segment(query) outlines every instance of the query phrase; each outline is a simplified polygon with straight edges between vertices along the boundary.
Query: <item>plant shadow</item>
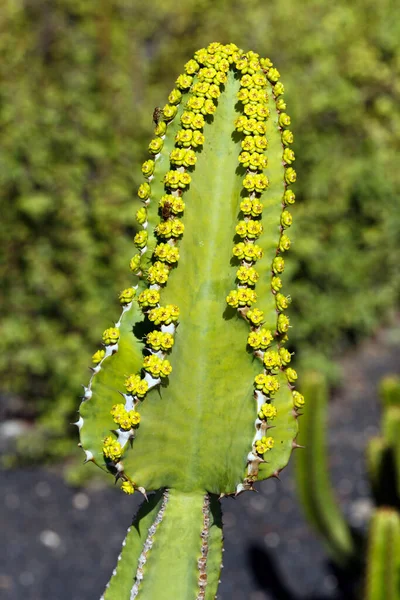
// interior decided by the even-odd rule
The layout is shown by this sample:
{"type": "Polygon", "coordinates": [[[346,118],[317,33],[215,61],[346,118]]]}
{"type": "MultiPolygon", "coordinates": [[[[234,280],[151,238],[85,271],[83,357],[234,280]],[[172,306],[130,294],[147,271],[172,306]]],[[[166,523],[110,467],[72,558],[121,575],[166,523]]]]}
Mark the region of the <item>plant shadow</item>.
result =
{"type": "Polygon", "coordinates": [[[348,570],[340,569],[330,561],[326,561],[325,565],[327,573],[333,575],[337,582],[336,595],[320,593],[307,596],[293,592],[287,585],[283,575],[272,553],[255,544],[248,547],[248,562],[252,576],[259,590],[268,593],[269,597],[274,600],[357,600],[359,597],[359,574],[355,569],[348,570]]]}

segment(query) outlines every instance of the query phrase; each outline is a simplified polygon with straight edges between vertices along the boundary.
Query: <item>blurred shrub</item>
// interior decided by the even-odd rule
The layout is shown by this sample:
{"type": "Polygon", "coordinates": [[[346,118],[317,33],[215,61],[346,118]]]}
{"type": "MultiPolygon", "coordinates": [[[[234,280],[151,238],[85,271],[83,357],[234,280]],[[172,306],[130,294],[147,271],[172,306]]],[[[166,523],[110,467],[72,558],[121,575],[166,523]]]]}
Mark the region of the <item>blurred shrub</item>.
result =
{"type": "Polygon", "coordinates": [[[1,391],[24,397],[27,414],[40,419],[34,438],[21,443],[30,458],[66,453],[67,423],[76,408],[79,385],[88,379],[83,367],[99,342],[101,332],[119,312],[112,301],[129,280],[128,263],[133,250],[132,240],[140,166],[150,136],[152,108],[162,106],[178,72],[173,70],[195,50],[213,40],[232,41],[245,48],[250,46],[271,57],[285,74],[286,97],[293,117],[298,162],[296,229],[303,231],[296,238],[286,272],[293,301],[294,340],[305,363],[330,357],[351,341],[372,330],[397,304],[400,282],[396,243],[400,237],[399,187],[400,177],[396,156],[400,141],[400,47],[400,6],[392,0],[325,3],[321,0],[254,2],[219,0],[187,0],[179,9],[173,0],[155,0],[151,3],[133,3],[128,0],[6,0],[0,9],[0,123],[1,127],[0,178],[2,213],[0,222],[1,338],[3,351],[0,356],[1,391]],[[304,90],[295,97],[293,89],[304,90]]]}

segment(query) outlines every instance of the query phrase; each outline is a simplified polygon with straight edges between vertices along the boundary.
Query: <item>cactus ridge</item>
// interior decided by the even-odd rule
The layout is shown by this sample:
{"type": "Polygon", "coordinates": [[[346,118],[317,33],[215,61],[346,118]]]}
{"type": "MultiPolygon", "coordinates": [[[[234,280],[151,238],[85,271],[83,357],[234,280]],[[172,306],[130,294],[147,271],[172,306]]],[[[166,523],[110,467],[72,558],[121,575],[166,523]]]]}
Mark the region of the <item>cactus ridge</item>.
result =
{"type": "Polygon", "coordinates": [[[130,600],[133,600],[138,596],[139,588],[144,576],[143,571],[143,567],[145,566],[148,554],[151,549],[154,542],[156,532],[163,519],[169,498],[169,492],[167,489],[163,495],[163,500],[161,506],[153,523],[148,530],[147,536],[141,553],[138,560],[138,564],[133,586],[130,593],[130,600]]]}

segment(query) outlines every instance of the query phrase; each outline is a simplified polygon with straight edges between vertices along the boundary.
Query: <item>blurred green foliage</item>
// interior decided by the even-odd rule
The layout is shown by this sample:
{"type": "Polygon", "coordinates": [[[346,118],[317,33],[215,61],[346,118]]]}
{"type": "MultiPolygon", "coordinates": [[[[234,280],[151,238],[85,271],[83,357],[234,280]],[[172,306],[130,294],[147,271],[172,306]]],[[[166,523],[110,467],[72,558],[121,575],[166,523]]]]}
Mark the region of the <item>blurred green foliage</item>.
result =
{"type": "Polygon", "coordinates": [[[84,367],[98,346],[101,333],[118,316],[118,305],[111,309],[118,292],[128,284],[140,168],[152,130],[151,116],[155,105],[163,105],[181,66],[196,49],[216,40],[251,47],[270,57],[285,74],[286,97],[294,125],[298,177],[294,243],[286,273],[292,301],[293,340],[307,366],[330,358],[360,336],[371,331],[397,306],[400,278],[396,244],[400,237],[399,193],[400,177],[396,154],[400,144],[400,5],[394,0],[321,1],[205,0],[134,2],[127,0],[5,0],[0,8],[0,115],[1,137],[0,162],[1,218],[0,222],[1,338],[3,351],[0,356],[1,392],[24,398],[26,415],[36,419],[35,434],[19,444],[29,460],[62,455],[71,449],[67,424],[73,418],[80,384],[88,380],[84,367]]]}

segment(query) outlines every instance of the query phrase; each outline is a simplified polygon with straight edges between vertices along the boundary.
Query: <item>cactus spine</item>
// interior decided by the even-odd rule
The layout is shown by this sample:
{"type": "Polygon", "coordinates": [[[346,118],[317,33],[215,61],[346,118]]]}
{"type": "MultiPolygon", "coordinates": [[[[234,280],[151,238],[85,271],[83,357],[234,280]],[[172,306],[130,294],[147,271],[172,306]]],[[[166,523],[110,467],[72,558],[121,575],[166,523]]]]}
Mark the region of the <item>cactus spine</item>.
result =
{"type": "Polygon", "coordinates": [[[211,599],[216,595],[221,561],[222,540],[218,496],[254,489],[254,482],[275,475],[287,464],[297,435],[297,409],[305,400],[293,387],[298,375],[290,365],[291,355],[285,347],[290,322],[285,312],[291,299],[281,292],[285,253],[291,245],[286,231],[293,221],[288,208],[296,199],[289,185],[295,182],[293,143],[280,76],[269,60],[231,45],[213,44],[196,52],[178,78],[164,108],[154,111],[155,136],[148,146],[151,157],[141,166],[145,179],[137,192],[143,203],[136,216],[142,228],[134,239],[138,251],[130,262],[134,283],[119,295],[123,310],[119,321],[103,333],[104,348],[95,353],[93,374],[80,408],[79,430],[86,458],[111,471],[126,492],[159,490],[129,532],[116,571],[104,595],[104,599],[211,599]]]}

